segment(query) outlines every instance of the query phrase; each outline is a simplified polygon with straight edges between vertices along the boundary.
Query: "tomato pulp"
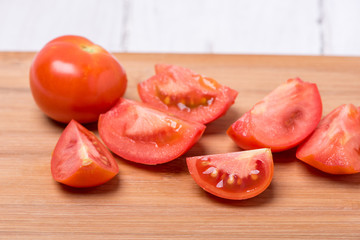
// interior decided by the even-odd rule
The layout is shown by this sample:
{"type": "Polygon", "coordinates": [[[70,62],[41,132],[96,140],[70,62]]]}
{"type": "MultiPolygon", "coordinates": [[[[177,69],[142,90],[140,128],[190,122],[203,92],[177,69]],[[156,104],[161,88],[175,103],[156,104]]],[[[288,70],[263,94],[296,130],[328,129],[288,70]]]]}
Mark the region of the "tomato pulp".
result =
{"type": "Polygon", "coordinates": [[[158,109],[167,111],[182,118],[206,124],[224,115],[229,108],[233,104],[238,93],[234,90],[226,86],[220,84],[213,79],[204,76],[193,72],[189,69],[177,66],[165,64],[157,64],[155,67],[156,75],[142,82],[138,86],[138,91],[142,101],[149,104],[158,109]]]}
{"type": "Polygon", "coordinates": [[[72,120],[67,126],[60,137],[53,152],[51,162],[51,171],[54,179],[59,182],[74,187],[91,187],[100,185],[108,181],[116,175],[119,171],[117,163],[109,151],[98,139],[94,134],[74,120],[72,120]]]}
{"type": "Polygon", "coordinates": [[[46,44],[37,54],[32,63],[30,70],[30,85],[32,93],[36,103],[44,113],[54,120],[67,123],[73,119],[83,123],[97,121],[99,114],[108,111],[124,93],[126,89],[127,81],[125,71],[118,61],[108,52],[100,46],[93,43],[87,39],[79,36],[63,36],[55,39],[46,44]]]}
{"type": "Polygon", "coordinates": [[[242,149],[270,148],[274,152],[286,150],[296,146],[312,133],[321,119],[322,111],[322,104],[320,95],[318,90],[316,84],[305,82],[297,78],[293,79],[289,79],[286,83],[281,85],[274,90],[261,101],[255,104],[253,108],[242,116],[227,129],[227,133],[242,149]]]}
{"type": "Polygon", "coordinates": [[[351,104],[344,104],[335,109],[322,119],[318,126],[311,136],[301,145],[298,148],[296,154],[297,158],[306,163],[322,171],[333,174],[351,174],[360,172],[360,109],[351,104]]]}
{"type": "Polygon", "coordinates": [[[186,159],[189,171],[196,183],[206,191],[212,194],[222,198],[237,200],[246,199],[256,196],[263,192],[270,184],[273,176],[273,162],[271,150],[266,148],[262,149],[252,150],[238,152],[191,157],[186,159]]]}
{"type": "Polygon", "coordinates": [[[121,157],[128,160],[140,163],[153,165],[168,162],[180,156],[192,147],[201,137],[205,129],[205,125],[195,122],[186,121],[158,110],[152,108],[145,104],[121,98],[117,104],[108,112],[100,115],[98,126],[100,136],[109,149],[121,157]]]}

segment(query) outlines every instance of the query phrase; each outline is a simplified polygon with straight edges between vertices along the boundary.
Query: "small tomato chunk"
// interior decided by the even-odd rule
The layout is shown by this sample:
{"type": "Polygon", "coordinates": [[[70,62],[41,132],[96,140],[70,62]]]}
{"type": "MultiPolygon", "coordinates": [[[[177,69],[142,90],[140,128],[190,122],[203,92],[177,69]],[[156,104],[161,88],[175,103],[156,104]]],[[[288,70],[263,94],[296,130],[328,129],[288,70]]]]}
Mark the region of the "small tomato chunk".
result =
{"type": "Polygon", "coordinates": [[[226,112],[234,102],[238,92],[226,86],[220,84],[213,79],[204,76],[193,72],[189,69],[178,66],[166,64],[157,64],[155,67],[156,74],[152,77],[142,82],[138,86],[138,91],[142,101],[149,104],[158,109],[167,111],[184,119],[199,122],[205,124],[215,120],[225,114],[226,112]]]}
{"type": "Polygon", "coordinates": [[[53,178],[58,182],[62,183],[69,186],[81,188],[86,187],[91,187],[100,185],[112,179],[119,171],[118,165],[110,152],[98,138],[91,132],[74,120],[71,120],[61,135],[52,154],[51,165],[51,170],[53,178]]]}
{"type": "Polygon", "coordinates": [[[251,198],[256,196],[263,192],[270,184],[273,176],[273,161],[272,154],[270,149],[265,148],[263,149],[251,150],[238,152],[191,157],[186,158],[189,171],[196,183],[206,191],[216,196],[227,199],[239,200],[251,198]]]}
{"type": "Polygon", "coordinates": [[[121,98],[117,104],[107,113],[100,115],[98,126],[100,136],[109,149],[121,157],[128,160],[139,163],[153,165],[168,162],[182,155],[194,145],[201,137],[205,129],[205,125],[180,119],[167,113],[152,108],[145,104],[121,98]]]}
{"type": "Polygon", "coordinates": [[[274,90],[262,100],[254,105],[252,109],[247,112],[229,127],[227,134],[235,141],[237,145],[244,149],[269,148],[274,152],[284,151],[296,146],[312,133],[321,119],[322,113],[322,101],[318,90],[316,84],[305,82],[298,78],[293,79],[289,79],[286,83],[281,85],[274,90]]]}
{"type": "Polygon", "coordinates": [[[296,153],[296,157],[302,161],[322,171],[332,174],[351,174],[360,172],[360,109],[351,104],[344,104],[335,109],[322,119],[318,126],[310,137],[303,143],[299,146],[296,153]]]}

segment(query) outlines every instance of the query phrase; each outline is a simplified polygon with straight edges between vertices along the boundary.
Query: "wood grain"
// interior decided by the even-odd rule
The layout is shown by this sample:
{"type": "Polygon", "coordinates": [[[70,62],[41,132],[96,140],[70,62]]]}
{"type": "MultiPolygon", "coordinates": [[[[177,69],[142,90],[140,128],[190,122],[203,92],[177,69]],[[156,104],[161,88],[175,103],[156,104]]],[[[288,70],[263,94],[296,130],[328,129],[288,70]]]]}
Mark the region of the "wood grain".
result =
{"type": "MultiPolygon", "coordinates": [[[[299,76],[304,80],[317,83],[324,103],[324,115],[342,103],[360,104],[360,58],[291,56],[148,54],[115,54],[128,72],[129,84],[125,97],[137,100],[136,84],[152,75],[154,63],[167,63],[178,64],[210,76],[240,92],[235,104],[225,116],[209,124],[202,139],[185,155],[169,163],[157,166],[145,166],[128,162],[119,158],[120,175],[100,187],[78,190],[61,185],[53,181],[50,171],[50,155],[64,127],[44,116],[33,101],[28,82],[28,71],[34,53],[10,53],[0,53],[0,239],[286,239],[360,239],[360,175],[342,176],[332,176],[320,172],[295,159],[293,150],[274,155],[275,167],[273,182],[265,192],[254,198],[242,201],[231,201],[218,198],[206,193],[196,185],[189,174],[185,162],[185,156],[228,152],[239,150],[225,133],[228,126],[271,90],[291,77],[299,76]]],[[[97,133],[96,124],[90,124],[85,126],[97,133]]]]}

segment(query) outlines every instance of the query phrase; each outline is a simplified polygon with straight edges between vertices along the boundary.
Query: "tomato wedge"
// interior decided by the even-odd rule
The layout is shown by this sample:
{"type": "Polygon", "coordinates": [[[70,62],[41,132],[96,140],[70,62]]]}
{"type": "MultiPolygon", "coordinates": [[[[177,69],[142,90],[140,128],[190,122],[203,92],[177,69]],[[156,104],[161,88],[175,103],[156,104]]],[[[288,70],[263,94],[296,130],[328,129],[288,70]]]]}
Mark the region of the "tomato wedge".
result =
{"type": "Polygon", "coordinates": [[[229,108],[233,104],[238,93],[234,90],[226,86],[221,85],[213,79],[204,76],[193,72],[189,69],[177,66],[165,64],[156,64],[155,69],[156,75],[142,82],[138,86],[138,91],[142,101],[149,104],[158,109],[170,112],[182,118],[206,124],[224,115],[229,108]]]}
{"type": "Polygon", "coordinates": [[[168,162],[180,156],[192,147],[201,137],[205,129],[205,125],[195,122],[185,121],[161,111],[152,108],[143,103],[139,103],[134,101],[121,98],[117,104],[107,113],[100,115],[98,126],[100,136],[108,147],[112,151],[123,158],[135,162],[152,165],[168,162]]]}
{"type": "Polygon", "coordinates": [[[302,161],[322,171],[333,174],[351,174],[360,172],[360,109],[351,104],[344,104],[335,109],[322,119],[320,123],[312,135],[303,143],[297,148],[296,157],[302,161]]]}
{"type": "Polygon", "coordinates": [[[273,160],[271,150],[267,148],[259,149],[238,152],[191,157],[186,158],[189,171],[196,183],[206,191],[221,198],[236,200],[247,199],[258,195],[264,191],[271,183],[273,175],[273,160]]]}
{"type": "Polygon", "coordinates": [[[227,129],[227,133],[242,149],[271,148],[273,152],[277,152],[289,149],[296,146],[312,133],[321,119],[322,111],[322,104],[320,95],[318,90],[316,84],[305,82],[298,78],[293,79],[289,79],[286,83],[281,85],[274,90],[261,101],[255,104],[253,108],[242,116],[227,129]]]}
{"type": "Polygon", "coordinates": [[[74,120],[71,120],[61,135],[52,154],[51,165],[51,170],[53,178],[57,181],[66,185],[79,188],[86,187],[91,187],[100,185],[112,179],[119,171],[118,165],[110,152],[98,139],[94,134],[74,120]]]}

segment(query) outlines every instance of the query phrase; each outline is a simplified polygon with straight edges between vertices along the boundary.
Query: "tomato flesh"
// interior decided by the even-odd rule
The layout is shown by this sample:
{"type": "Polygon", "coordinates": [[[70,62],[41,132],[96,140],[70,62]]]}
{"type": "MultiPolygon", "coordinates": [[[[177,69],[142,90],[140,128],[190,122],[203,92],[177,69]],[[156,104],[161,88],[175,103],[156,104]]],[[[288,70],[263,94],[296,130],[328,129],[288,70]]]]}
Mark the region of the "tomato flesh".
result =
{"type": "Polygon", "coordinates": [[[227,133],[242,149],[253,149],[266,147],[271,148],[273,152],[283,151],[296,146],[310,135],[320,121],[322,113],[322,104],[319,92],[316,85],[312,83],[304,82],[298,78],[293,79],[289,79],[286,83],[281,85],[273,91],[261,101],[255,104],[253,108],[242,116],[228,128],[227,133]]]}
{"type": "Polygon", "coordinates": [[[203,188],[205,191],[222,198],[238,200],[251,198],[260,194],[270,185],[273,174],[273,163],[272,154],[270,149],[265,148],[263,149],[251,150],[239,152],[191,157],[186,158],[190,173],[199,186],[203,188]]]}
{"type": "Polygon", "coordinates": [[[302,161],[322,171],[333,174],[351,174],[360,172],[360,109],[351,104],[344,104],[335,109],[323,118],[314,132],[303,144],[298,147],[296,154],[297,158],[302,161]]]}
{"type": "Polygon", "coordinates": [[[205,125],[195,122],[186,121],[170,115],[166,113],[152,108],[145,104],[121,98],[117,104],[109,111],[105,114],[100,115],[98,126],[100,135],[103,140],[109,149],[121,157],[128,160],[145,164],[158,164],[170,161],[180,156],[192,147],[201,137],[205,129],[205,125]]]}
{"type": "Polygon", "coordinates": [[[116,161],[108,150],[97,138],[94,134],[74,120],[72,120],[65,129],[60,137],[52,155],[51,164],[51,171],[54,179],[59,182],[72,187],[91,187],[100,185],[108,181],[116,175],[119,170],[116,161]]]}
{"type": "Polygon", "coordinates": [[[142,82],[138,86],[138,91],[142,101],[151,105],[156,108],[170,112],[184,119],[195,121],[205,124],[210,122],[224,115],[234,102],[237,95],[236,91],[226,86],[221,85],[213,79],[204,76],[193,72],[191,70],[177,66],[165,64],[157,64],[155,67],[156,75],[142,82]]]}
{"type": "Polygon", "coordinates": [[[33,61],[30,70],[30,87],[35,101],[42,111],[51,118],[57,121],[67,123],[74,119],[82,123],[92,122],[97,121],[100,113],[103,113],[110,109],[125,92],[127,84],[127,79],[124,69],[116,59],[102,47],[93,43],[87,39],[79,36],[62,36],[51,41],[47,44],[38,52],[33,61]]]}

